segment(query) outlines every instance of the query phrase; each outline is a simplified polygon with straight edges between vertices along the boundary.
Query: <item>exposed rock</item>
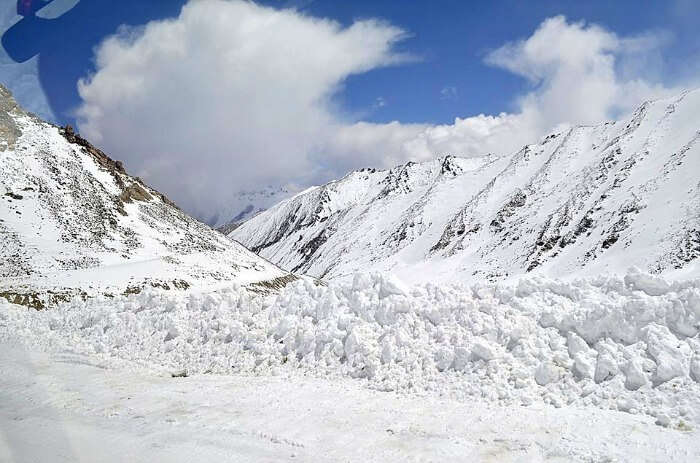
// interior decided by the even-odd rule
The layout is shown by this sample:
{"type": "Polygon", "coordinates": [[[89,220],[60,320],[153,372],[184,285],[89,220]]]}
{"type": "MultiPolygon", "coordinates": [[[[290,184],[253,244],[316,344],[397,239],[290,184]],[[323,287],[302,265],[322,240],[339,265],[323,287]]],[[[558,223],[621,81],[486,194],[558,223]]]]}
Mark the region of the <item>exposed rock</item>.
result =
{"type": "Polygon", "coordinates": [[[120,196],[120,200],[126,203],[130,203],[134,201],[149,201],[153,199],[152,195],[137,183],[133,183],[131,186],[125,187],[120,196]]]}

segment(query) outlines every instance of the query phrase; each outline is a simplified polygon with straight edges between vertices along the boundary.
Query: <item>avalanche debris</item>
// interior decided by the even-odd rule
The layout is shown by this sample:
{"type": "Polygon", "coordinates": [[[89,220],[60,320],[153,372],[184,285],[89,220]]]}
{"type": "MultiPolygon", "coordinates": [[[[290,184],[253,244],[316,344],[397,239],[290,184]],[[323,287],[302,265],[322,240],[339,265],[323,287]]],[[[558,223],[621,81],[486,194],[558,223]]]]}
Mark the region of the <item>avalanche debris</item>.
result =
{"type": "Polygon", "coordinates": [[[351,282],[321,286],[307,279],[290,283],[276,295],[255,295],[238,287],[187,295],[148,288],[138,294],[99,299],[74,300],[49,311],[35,312],[0,302],[0,335],[49,350],[68,351],[136,362],[171,372],[186,371],[188,376],[205,373],[241,373],[265,375],[296,372],[325,377],[349,376],[381,391],[447,394],[461,400],[484,400],[502,405],[528,405],[538,402],[555,406],[596,407],[650,415],[665,427],[698,426],[700,416],[700,280],[673,282],[631,270],[624,278],[602,277],[565,282],[532,276],[510,284],[404,286],[394,278],[379,274],[356,275],[351,282]]]}

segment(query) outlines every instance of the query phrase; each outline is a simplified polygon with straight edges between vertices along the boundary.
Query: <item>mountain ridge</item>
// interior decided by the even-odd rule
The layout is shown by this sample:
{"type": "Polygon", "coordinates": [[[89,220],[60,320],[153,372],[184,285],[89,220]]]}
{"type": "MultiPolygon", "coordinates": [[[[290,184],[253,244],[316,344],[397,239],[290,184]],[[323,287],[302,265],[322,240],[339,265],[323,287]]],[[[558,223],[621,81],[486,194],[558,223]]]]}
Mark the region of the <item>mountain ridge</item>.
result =
{"type": "Polygon", "coordinates": [[[689,90],[674,98],[645,102],[629,118],[592,125],[581,125],[550,135],[509,155],[490,155],[479,158],[443,157],[420,164],[410,163],[387,170],[365,169],[351,172],[343,178],[284,201],[246,221],[228,235],[282,266],[318,277],[342,277],[360,270],[393,270],[413,281],[418,269],[437,271],[442,279],[474,280],[479,279],[497,280],[524,273],[539,272],[551,275],[625,271],[630,264],[655,273],[685,268],[700,255],[700,188],[697,181],[700,131],[700,90],[689,90]]]}

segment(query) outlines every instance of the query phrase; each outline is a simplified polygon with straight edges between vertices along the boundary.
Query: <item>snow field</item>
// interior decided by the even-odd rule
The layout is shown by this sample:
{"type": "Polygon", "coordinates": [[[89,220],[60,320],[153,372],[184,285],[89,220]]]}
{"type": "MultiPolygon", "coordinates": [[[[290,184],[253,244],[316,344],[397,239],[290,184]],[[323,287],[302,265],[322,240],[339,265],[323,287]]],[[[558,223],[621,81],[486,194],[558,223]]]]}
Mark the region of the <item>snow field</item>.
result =
{"type": "Polygon", "coordinates": [[[477,399],[500,405],[529,405],[535,403],[603,408],[652,415],[658,424],[683,430],[695,428],[700,420],[700,280],[671,282],[632,270],[623,277],[604,277],[566,282],[536,277],[502,285],[448,286],[427,285],[407,287],[389,275],[357,274],[351,282],[320,286],[307,279],[293,283],[277,295],[257,296],[236,286],[213,293],[186,294],[149,289],[137,295],[74,301],[41,313],[0,302],[0,338],[13,339],[51,351],[66,351],[128,361],[172,372],[186,370],[188,374],[241,372],[265,375],[295,372],[323,377],[351,376],[378,390],[438,394],[469,400],[477,399]]]}

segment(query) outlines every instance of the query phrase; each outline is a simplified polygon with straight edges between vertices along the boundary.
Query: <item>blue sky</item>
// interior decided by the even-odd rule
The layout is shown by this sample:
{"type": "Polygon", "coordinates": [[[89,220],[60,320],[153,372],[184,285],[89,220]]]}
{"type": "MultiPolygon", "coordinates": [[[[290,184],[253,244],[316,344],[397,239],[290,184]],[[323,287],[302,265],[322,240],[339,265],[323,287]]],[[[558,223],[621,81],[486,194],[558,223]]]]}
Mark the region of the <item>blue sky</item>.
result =
{"type": "Polygon", "coordinates": [[[381,17],[404,28],[413,36],[402,45],[405,50],[424,58],[415,64],[383,69],[350,78],[343,96],[343,104],[358,111],[370,106],[375,96],[383,96],[388,104],[368,116],[370,120],[385,121],[448,123],[456,117],[482,113],[492,114],[511,110],[512,96],[528,85],[522,78],[484,64],[483,56],[489,51],[531,33],[545,18],[561,14],[573,21],[585,21],[600,24],[621,35],[634,35],[651,30],[668,31],[670,43],[663,54],[669,69],[683,70],[683,62],[690,56],[700,56],[700,36],[697,32],[698,11],[694,21],[690,21],[683,6],[672,2],[646,2],[641,9],[638,1],[469,1],[449,0],[430,2],[363,1],[342,2],[320,1],[312,3],[305,9],[313,14],[336,19],[344,23],[363,17],[381,17]],[[456,87],[456,98],[441,98],[441,90],[447,87],[456,87]]]}
{"type": "MultiPolygon", "coordinates": [[[[0,0],[0,25],[4,24],[0,62],[0,77],[25,107],[60,124],[70,123],[113,156],[124,161],[128,169],[169,194],[188,211],[205,218],[218,213],[236,192],[281,187],[293,191],[336,178],[353,169],[367,166],[385,168],[409,161],[423,161],[446,153],[468,156],[509,152],[570,124],[591,124],[622,116],[646,99],[668,96],[700,84],[700,34],[697,29],[698,11],[696,0],[659,2],[605,1],[384,1],[272,0],[254,3],[237,0],[89,0],[53,0],[35,16],[18,17],[15,0],[0,0]]],[[[47,0],[22,0],[42,7],[47,0]]]]}
{"type": "MultiPolygon", "coordinates": [[[[276,7],[294,7],[310,15],[333,19],[347,25],[360,18],[380,18],[403,28],[410,36],[398,48],[417,57],[417,62],[379,69],[349,77],[337,98],[342,107],[366,120],[380,122],[396,120],[407,122],[448,123],[455,118],[481,113],[492,114],[512,110],[512,96],[528,85],[524,79],[483,63],[483,56],[490,50],[531,33],[545,18],[562,14],[571,20],[597,23],[621,35],[633,35],[652,30],[667,32],[669,42],[663,53],[664,69],[687,70],[686,60],[700,56],[700,35],[692,18],[690,2],[646,2],[641,8],[638,1],[550,1],[528,2],[513,0],[495,2],[449,0],[425,2],[380,1],[374,0],[334,1],[324,0],[287,2],[271,0],[261,3],[276,7]]],[[[62,16],[18,36],[10,45],[12,53],[21,59],[35,52],[39,54],[39,78],[57,122],[76,124],[71,111],[80,103],[76,85],[78,79],[94,71],[93,50],[104,38],[114,33],[121,24],[140,25],[152,20],[176,17],[185,0],[119,0],[84,0],[62,16]]],[[[662,74],[655,78],[670,80],[682,77],[662,74]]],[[[2,0],[13,5],[15,0],[2,0]]]]}

